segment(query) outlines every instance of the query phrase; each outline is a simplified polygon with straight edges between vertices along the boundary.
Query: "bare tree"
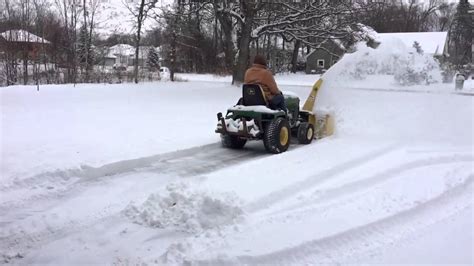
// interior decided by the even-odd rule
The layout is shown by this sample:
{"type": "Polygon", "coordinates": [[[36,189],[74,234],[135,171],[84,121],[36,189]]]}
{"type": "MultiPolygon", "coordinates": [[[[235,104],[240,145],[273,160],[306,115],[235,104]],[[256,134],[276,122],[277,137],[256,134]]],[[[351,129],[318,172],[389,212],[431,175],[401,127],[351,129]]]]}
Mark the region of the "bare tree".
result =
{"type": "Polygon", "coordinates": [[[455,3],[441,3],[436,13],[436,21],[434,22],[435,26],[434,30],[440,31],[444,31],[448,30],[453,20],[455,12],[456,12],[456,7],[455,3]]]}
{"type": "Polygon", "coordinates": [[[365,7],[370,12],[366,12],[358,18],[361,22],[370,26],[378,32],[419,32],[437,30],[445,31],[447,22],[450,21],[451,11],[448,7],[452,4],[448,4],[441,0],[426,0],[422,2],[413,0],[403,1],[380,0],[380,1],[361,2],[357,4],[365,7]],[[437,24],[444,24],[442,27],[437,24]]]}
{"type": "MultiPolygon", "coordinates": [[[[22,24],[21,26],[23,30],[29,29],[31,21],[31,14],[32,12],[30,2],[29,0],[21,0],[20,3],[20,8],[22,24]]],[[[29,54],[28,45],[24,45],[23,48],[22,54],[23,68],[23,84],[26,85],[28,84],[28,76],[29,54]]],[[[29,40],[30,36],[28,31],[24,37],[27,40],[29,40]]]]}
{"type": "MultiPolygon", "coordinates": [[[[15,84],[17,79],[17,67],[16,62],[13,51],[7,48],[10,47],[6,46],[2,48],[3,52],[3,56],[2,60],[3,66],[2,72],[4,77],[2,78],[7,86],[15,84]]],[[[3,8],[1,13],[2,15],[2,24],[15,19],[17,17],[16,10],[12,4],[9,0],[3,0],[3,8]]],[[[9,29],[5,27],[1,31],[9,29]]]]}
{"type": "Polygon", "coordinates": [[[158,0],[140,0],[138,7],[135,5],[125,4],[133,16],[135,17],[136,21],[135,28],[136,26],[135,47],[135,52],[134,73],[134,79],[135,83],[138,83],[138,75],[140,44],[143,25],[147,18],[150,11],[155,7],[158,0]]]}
{"type": "Polygon", "coordinates": [[[314,47],[319,47],[321,43],[328,39],[334,38],[335,39],[345,38],[359,30],[354,14],[358,11],[351,1],[331,1],[327,0],[291,2],[285,1],[277,1],[241,0],[239,5],[234,5],[233,9],[223,10],[227,16],[231,16],[236,19],[239,25],[238,40],[238,58],[234,69],[233,78],[235,82],[239,83],[243,81],[245,70],[248,65],[250,54],[250,43],[261,36],[268,35],[279,35],[290,41],[294,42],[298,41],[303,44],[314,47]]]}
{"type": "Polygon", "coordinates": [[[66,54],[66,60],[65,64],[67,69],[66,81],[76,83],[77,81],[77,66],[78,58],[76,49],[77,35],[78,14],[79,0],[55,0],[56,5],[57,5],[64,28],[63,48],[66,54]]]}
{"type": "Polygon", "coordinates": [[[84,76],[85,82],[89,82],[90,78],[90,72],[92,68],[94,63],[92,47],[92,40],[93,32],[95,28],[95,18],[100,2],[99,0],[83,0],[82,4],[83,22],[80,33],[80,40],[81,42],[79,48],[80,57],[81,61],[85,74],[84,76]]]}
{"type": "Polygon", "coordinates": [[[235,5],[234,1],[223,0],[223,1],[214,0],[213,4],[215,15],[219,22],[223,33],[223,40],[222,40],[225,57],[225,64],[228,71],[232,71],[234,64],[235,53],[234,44],[232,37],[234,33],[233,21],[233,17],[228,15],[235,9],[235,5]]]}

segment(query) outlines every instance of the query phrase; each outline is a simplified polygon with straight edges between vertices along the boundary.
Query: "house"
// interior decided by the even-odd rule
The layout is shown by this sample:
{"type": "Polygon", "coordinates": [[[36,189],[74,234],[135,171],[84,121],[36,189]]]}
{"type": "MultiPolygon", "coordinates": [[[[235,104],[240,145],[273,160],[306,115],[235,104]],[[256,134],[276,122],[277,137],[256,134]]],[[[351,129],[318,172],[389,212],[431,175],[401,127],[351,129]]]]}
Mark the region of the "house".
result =
{"type": "Polygon", "coordinates": [[[318,48],[314,50],[306,56],[306,74],[320,74],[327,70],[339,60],[346,51],[346,49],[342,43],[339,39],[328,39],[321,44],[318,48]]]}
{"type": "Polygon", "coordinates": [[[115,67],[119,66],[126,67],[133,64],[129,61],[130,55],[134,53],[134,47],[130,45],[126,44],[118,44],[109,48],[107,53],[104,58],[105,62],[104,61],[105,66],[110,67],[115,67]]]}
{"type": "Polygon", "coordinates": [[[23,84],[28,85],[29,73],[33,73],[33,65],[40,56],[46,55],[50,47],[50,42],[45,39],[38,36],[25,30],[8,30],[0,33],[0,61],[4,61],[6,64],[8,74],[7,85],[10,85],[10,81],[16,81],[18,77],[16,76],[17,70],[17,62],[21,62],[23,66],[22,70],[23,72],[23,84]]]}
{"type": "Polygon", "coordinates": [[[49,44],[50,42],[36,35],[25,30],[10,30],[0,33],[1,40],[2,38],[4,41],[18,43],[34,43],[45,44],[49,44]]]}
{"type": "Polygon", "coordinates": [[[0,46],[2,51],[7,51],[15,53],[22,52],[21,57],[31,58],[35,58],[41,50],[44,50],[51,42],[25,30],[9,30],[0,33],[0,46]]]}
{"type": "MultiPolygon", "coordinates": [[[[135,61],[135,54],[136,50],[133,46],[126,44],[118,44],[109,48],[107,53],[104,57],[104,61],[103,64],[107,67],[124,67],[133,66],[135,61]]],[[[157,49],[152,46],[139,46],[138,61],[138,65],[142,67],[146,66],[146,63],[150,49],[157,49]]]]}

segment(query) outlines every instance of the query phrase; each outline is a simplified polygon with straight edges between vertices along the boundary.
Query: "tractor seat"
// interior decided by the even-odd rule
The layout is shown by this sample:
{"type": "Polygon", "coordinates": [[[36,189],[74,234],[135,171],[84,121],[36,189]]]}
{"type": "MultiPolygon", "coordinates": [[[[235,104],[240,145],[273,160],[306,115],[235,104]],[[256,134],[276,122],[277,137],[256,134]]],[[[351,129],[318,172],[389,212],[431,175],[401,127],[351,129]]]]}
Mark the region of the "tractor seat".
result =
{"type": "Polygon", "coordinates": [[[264,92],[260,85],[256,84],[243,84],[243,90],[242,105],[247,106],[254,106],[259,105],[268,106],[268,103],[265,97],[264,92]]]}

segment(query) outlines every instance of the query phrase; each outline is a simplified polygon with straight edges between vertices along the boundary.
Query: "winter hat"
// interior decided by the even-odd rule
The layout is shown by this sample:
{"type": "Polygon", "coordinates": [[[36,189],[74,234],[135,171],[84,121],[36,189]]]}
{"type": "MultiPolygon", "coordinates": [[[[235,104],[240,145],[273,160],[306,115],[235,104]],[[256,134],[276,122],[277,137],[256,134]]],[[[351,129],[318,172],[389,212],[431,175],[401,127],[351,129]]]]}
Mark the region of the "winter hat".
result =
{"type": "Polygon", "coordinates": [[[259,64],[265,66],[267,66],[267,63],[265,57],[261,55],[256,55],[254,58],[254,59],[253,63],[255,64],[259,64]]]}

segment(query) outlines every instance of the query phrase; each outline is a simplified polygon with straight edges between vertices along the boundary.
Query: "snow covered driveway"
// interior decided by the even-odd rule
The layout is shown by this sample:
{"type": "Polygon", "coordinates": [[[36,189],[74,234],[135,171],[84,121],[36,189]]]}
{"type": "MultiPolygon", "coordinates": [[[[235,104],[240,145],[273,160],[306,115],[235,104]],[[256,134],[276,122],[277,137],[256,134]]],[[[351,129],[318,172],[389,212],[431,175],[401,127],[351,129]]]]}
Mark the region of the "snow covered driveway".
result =
{"type": "MultiPolygon", "coordinates": [[[[336,116],[337,134],[307,146],[292,145],[289,152],[278,155],[266,155],[262,143],[250,143],[242,152],[220,148],[218,136],[214,132],[217,112],[223,111],[238,99],[241,89],[219,82],[192,81],[192,75],[189,82],[110,85],[45,86],[38,92],[32,87],[1,88],[0,262],[26,264],[32,263],[61,265],[103,263],[112,264],[181,264],[186,262],[209,264],[237,264],[394,263],[473,263],[472,205],[474,173],[473,128],[474,97],[444,93],[413,93],[402,91],[334,89],[321,91],[320,106],[331,110],[336,116]]],[[[311,89],[298,78],[291,86],[291,77],[286,76],[283,89],[294,91],[304,100],[311,89]]]]}

